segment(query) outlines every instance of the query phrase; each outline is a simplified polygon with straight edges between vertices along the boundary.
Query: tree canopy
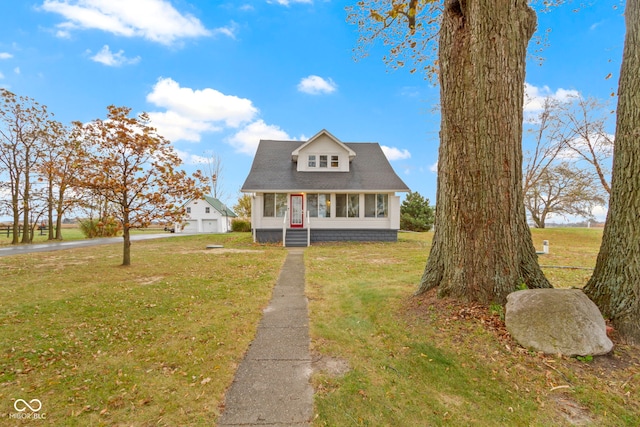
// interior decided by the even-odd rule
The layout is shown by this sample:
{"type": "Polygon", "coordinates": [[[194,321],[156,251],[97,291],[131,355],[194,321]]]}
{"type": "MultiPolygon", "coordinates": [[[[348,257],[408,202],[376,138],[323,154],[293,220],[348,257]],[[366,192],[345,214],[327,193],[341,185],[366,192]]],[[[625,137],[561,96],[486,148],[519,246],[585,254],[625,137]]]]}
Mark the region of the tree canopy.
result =
{"type": "Polygon", "coordinates": [[[107,214],[116,218],[122,227],[124,240],[123,265],[130,265],[130,232],[131,228],[146,227],[153,221],[176,222],[181,220],[185,214],[183,203],[192,198],[202,197],[204,186],[198,186],[201,174],[191,177],[178,168],[182,162],[168,140],[159,135],[154,128],[150,126],[148,116],[144,113],[134,117],[129,116],[131,109],[127,107],[108,106],[107,120],[98,119],[88,124],[76,123],[86,154],[83,159],[83,173],[77,185],[84,187],[107,202],[110,210],[107,214]]]}

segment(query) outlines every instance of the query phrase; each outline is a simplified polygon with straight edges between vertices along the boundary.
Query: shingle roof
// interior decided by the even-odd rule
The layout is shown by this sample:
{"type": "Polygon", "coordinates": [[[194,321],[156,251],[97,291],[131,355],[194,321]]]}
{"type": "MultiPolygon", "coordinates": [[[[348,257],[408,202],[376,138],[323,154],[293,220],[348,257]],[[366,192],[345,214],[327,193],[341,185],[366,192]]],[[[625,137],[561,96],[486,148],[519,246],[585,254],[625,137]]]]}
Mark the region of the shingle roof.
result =
{"type": "Polygon", "coordinates": [[[391,191],[406,192],[410,190],[394,171],[379,145],[375,143],[343,143],[357,154],[351,163],[349,172],[298,172],[296,163],[292,159],[291,154],[295,149],[300,147],[303,142],[297,141],[287,141],[261,140],[259,145],[249,174],[241,189],[244,192],[280,191],[284,190],[305,191],[331,190],[340,191],[391,191]]]}
{"type": "Polygon", "coordinates": [[[209,196],[204,196],[204,199],[213,207],[219,212],[223,215],[227,216],[228,217],[237,217],[237,215],[230,209],[219,200],[213,197],[209,196]]]}

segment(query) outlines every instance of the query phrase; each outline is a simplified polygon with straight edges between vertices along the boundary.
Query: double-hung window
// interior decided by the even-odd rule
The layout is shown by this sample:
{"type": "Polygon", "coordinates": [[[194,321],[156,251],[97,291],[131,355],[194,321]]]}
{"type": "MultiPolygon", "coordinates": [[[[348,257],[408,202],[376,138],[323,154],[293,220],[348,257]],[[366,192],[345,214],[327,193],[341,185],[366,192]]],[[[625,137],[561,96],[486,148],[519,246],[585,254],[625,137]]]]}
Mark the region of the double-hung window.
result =
{"type": "Polygon", "coordinates": [[[330,218],[330,204],[331,206],[330,198],[330,194],[307,194],[307,210],[310,217],[325,218],[330,218]]]}
{"type": "Polygon", "coordinates": [[[336,194],[336,217],[342,217],[355,218],[359,217],[359,194],[336,194]]]}
{"type": "Polygon", "coordinates": [[[365,217],[372,218],[384,218],[388,216],[388,194],[365,194],[365,217]]]}
{"type": "Polygon", "coordinates": [[[287,204],[287,193],[264,193],[263,212],[263,217],[284,217],[286,212],[287,204]]]}
{"type": "Polygon", "coordinates": [[[315,168],[316,166],[316,155],[314,154],[308,156],[308,167],[311,168],[315,168]]]}

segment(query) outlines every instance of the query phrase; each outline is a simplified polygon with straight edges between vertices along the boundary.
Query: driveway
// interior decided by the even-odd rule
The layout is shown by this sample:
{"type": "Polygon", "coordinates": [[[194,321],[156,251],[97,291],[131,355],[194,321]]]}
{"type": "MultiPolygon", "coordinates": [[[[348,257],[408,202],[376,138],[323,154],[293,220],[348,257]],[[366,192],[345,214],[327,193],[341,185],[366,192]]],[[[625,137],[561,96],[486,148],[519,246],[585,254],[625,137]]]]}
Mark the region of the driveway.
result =
{"type": "MultiPolygon", "coordinates": [[[[39,252],[57,251],[67,249],[78,248],[117,243],[123,244],[123,237],[116,237],[112,238],[107,238],[89,239],[73,241],[68,241],[45,243],[10,245],[0,247],[0,257],[39,252]]],[[[174,237],[177,234],[169,233],[162,234],[136,234],[131,236],[131,241],[139,241],[153,239],[174,237]]],[[[179,236],[183,236],[186,234],[180,233],[179,236]]]]}

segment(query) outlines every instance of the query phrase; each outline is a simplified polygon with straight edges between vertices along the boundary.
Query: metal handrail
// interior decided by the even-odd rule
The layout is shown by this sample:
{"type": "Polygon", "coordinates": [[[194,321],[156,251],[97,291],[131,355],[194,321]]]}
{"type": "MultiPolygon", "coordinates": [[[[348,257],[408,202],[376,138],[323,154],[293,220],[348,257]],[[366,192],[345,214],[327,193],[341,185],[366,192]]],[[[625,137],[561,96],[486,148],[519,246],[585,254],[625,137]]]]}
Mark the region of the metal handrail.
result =
{"type": "Polygon", "coordinates": [[[287,208],[283,219],[283,224],[282,239],[282,243],[283,247],[286,247],[286,225],[288,216],[289,208],[287,208]]]}
{"type": "Polygon", "coordinates": [[[310,234],[311,228],[309,212],[307,209],[306,214],[307,233],[307,247],[311,246],[310,245],[310,234]]]}

